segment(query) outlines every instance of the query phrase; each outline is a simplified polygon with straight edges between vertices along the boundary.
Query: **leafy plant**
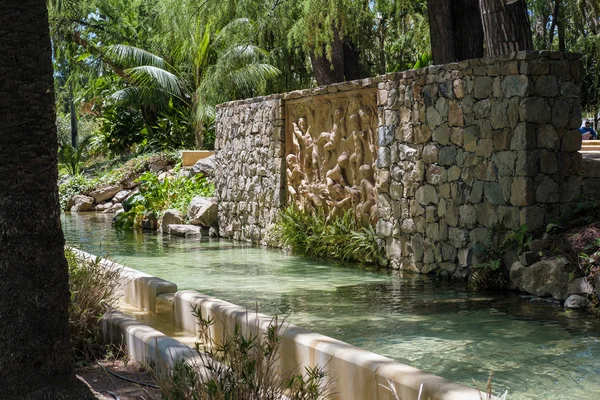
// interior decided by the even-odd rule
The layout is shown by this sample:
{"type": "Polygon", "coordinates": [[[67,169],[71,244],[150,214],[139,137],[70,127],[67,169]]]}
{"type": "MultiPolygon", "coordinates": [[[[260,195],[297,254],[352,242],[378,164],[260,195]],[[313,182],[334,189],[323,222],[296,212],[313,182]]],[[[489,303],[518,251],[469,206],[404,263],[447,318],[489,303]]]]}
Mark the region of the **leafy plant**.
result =
{"type": "Polygon", "coordinates": [[[163,398],[167,400],[185,400],[190,399],[205,400],[276,400],[286,398],[292,400],[321,400],[333,398],[327,385],[324,381],[327,375],[322,367],[306,368],[302,374],[282,372],[279,366],[281,337],[280,332],[281,327],[276,318],[272,320],[264,332],[251,332],[244,334],[237,323],[232,333],[217,341],[211,336],[211,326],[215,324],[213,319],[203,317],[200,309],[194,307],[193,312],[198,322],[199,333],[196,348],[199,352],[200,362],[191,364],[179,361],[169,372],[158,375],[158,382],[163,398]]]}
{"type": "Polygon", "coordinates": [[[322,209],[318,209],[311,213],[305,213],[292,205],[281,212],[279,221],[276,226],[275,231],[281,242],[294,253],[317,258],[328,258],[369,263],[383,264],[384,260],[381,255],[375,231],[371,225],[363,226],[357,221],[353,213],[349,210],[341,216],[327,220],[322,209]]]}
{"type": "Polygon", "coordinates": [[[116,215],[114,221],[115,227],[123,229],[139,228],[144,217],[150,214],[157,216],[163,211],[170,208],[179,210],[184,216],[192,200],[196,196],[208,197],[212,195],[215,187],[199,174],[189,178],[185,176],[167,177],[161,180],[156,173],[147,172],[138,177],[139,189],[140,192],[123,203],[124,212],[116,215]]]}
{"type": "Polygon", "coordinates": [[[502,268],[502,257],[507,252],[513,250],[519,255],[527,251],[532,241],[532,237],[529,233],[527,225],[522,225],[508,231],[500,225],[496,224],[489,230],[486,243],[475,243],[472,248],[480,262],[472,266],[472,270],[469,279],[469,287],[473,290],[479,291],[503,289],[508,282],[507,272],[502,268]]]}
{"type": "Polygon", "coordinates": [[[70,248],[65,248],[65,255],[68,263],[69,277],[69,287],[71,295],[69,310],[69,324],[71,344],[76,355],[84,360],[94,360],[103,355],[106,349],[102,341],[102,328],[99,320],[106,312],[115,307],[118,300],[118,290],[120,283],[120,268],[106,268],[100,264],[101,259],[97,257],[95,261],[77,256],[70,248]]]}

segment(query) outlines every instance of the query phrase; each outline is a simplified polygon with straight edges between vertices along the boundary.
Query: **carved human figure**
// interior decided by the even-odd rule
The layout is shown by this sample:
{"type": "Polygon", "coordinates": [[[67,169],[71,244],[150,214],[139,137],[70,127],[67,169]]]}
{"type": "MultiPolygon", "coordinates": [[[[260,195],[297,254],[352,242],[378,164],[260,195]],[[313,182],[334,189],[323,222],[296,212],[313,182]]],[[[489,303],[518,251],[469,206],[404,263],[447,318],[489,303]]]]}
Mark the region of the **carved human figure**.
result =
{"type": "Polygon", "coordinates": [[[359,221],[364,225],[368,224],[370,221],[372,207],[376,204],[375,197],[375,191],[373,179],[373,168],[369,165],[364,165],[359,168],[358,175],[360,182],[358,186],[360,193],[360,202],[356,208],[356,212],[357,220],[359,221]]]}
{"type": "Polygon", "coordinates": [[[377,151],[376,146],[374,142],[374,137],[375,133],[372,129],[373,123],[373,113],[370,107],[365,105],[362,105],[358,113],[360,118],[361,132],[361,138],[363,142],[365,158],[363,163],[371,165],[375,163],[377,156],[377,151]]]}
{"type": "Polygon", "coordinates": [[[290,154],[286,157],[287,167],[288,191],[290,201],[294,198],[298,198],[299,194],[299,188],[301,184],[303,184],[306,177],[299,167],[297,158],[295,154],[290,154]]]}
{"type": "Polygon", "coordinates": [[[296,141],[294,144],[297,144],[298,148],[297,157],[300,165],[303,166],[307,148],[305,133],[307,131],[304,117],[300,117],[297,122],[292,122],[293,132],[294,137],[296,141]]]}

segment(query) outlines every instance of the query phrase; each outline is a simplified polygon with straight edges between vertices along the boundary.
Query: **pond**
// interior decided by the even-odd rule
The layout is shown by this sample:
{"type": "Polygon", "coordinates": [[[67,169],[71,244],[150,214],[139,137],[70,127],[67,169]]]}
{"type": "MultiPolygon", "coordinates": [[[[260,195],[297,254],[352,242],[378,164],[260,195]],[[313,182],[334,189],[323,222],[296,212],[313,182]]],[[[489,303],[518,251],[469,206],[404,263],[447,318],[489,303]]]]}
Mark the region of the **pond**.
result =
{"type": "Polygon", "coordinates": [[[319,261],[287,255],[282,252],[224,240],[187,239],[151,233],[119,232],[111,227],[111,215],[99,214],[63,215],[62,224],[68,244],[97,255],[107,256],[124,265],[176,283],[180,289],[193,289],[267,314],[283,316],[293,323],[472,387],[474,378],[482,389],[489,373],[493,369],[494,392],[508,390],[510,400],[600,399],[600,320],[587,314],[564,310],[558,306],[513,295],[481,295],[468,292],[464,287],[435,278],[403,275],[397,272],[378,270],[329,261],[319,261]]]}

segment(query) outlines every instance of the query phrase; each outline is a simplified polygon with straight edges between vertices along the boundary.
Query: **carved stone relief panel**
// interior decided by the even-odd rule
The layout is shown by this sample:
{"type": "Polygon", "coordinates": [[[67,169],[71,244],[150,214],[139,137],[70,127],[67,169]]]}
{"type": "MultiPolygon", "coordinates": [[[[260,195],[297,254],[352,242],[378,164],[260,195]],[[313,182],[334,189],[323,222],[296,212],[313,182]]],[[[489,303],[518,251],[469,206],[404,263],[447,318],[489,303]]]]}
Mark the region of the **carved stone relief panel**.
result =
{"type": "Polygon", "coordinates": [[[357,91],[286,101],[286,155],[288,204],[296,204],[299,208],[308,211],[321,207],[329,218],[341,215],[348,210],[354,210],[357,218],[363,224],[376,223],[375,165],[377,157],[377,121],[376,90],[357,91]]]}

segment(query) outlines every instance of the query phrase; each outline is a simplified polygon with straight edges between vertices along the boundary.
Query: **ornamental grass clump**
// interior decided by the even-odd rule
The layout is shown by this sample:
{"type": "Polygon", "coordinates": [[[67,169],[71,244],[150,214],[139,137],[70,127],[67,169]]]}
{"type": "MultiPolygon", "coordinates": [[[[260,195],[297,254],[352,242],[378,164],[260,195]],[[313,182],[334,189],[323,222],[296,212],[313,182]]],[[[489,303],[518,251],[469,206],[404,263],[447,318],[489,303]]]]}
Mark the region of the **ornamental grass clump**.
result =
{"type": "Polygon", "coordinates": [[[384,261],[380,251],[375,230],[371,225],[362,225],[356,218],[353,212],[349,210],[341,216],[327,219],[322,209],[318,209],[310,213],[302,211],[295,207],[291,206],[282,211],[280,218],[276,226],[276,234],[284,246],[289,247],[292,253],[317,258],[328,258],[340,260],[383,265],[384,261]]]}
{"type": "Polygon", "coordinates": [[[237,323],[233,332],[219,341],[215,340],[211,333],[211,326],[215,324],[212,318],[204,318],[199,308],[194,308],[193,312],[198,322],[199,333],[196,345],[200,361],[176,362],[172,369],[167,369],[157,375],[157,380],[163,399],[168,400],[278,400],[282,399],[297,400],[323,400],[335,398],[325,379],[327,375],[324,369],[320,367],[306,368],[304,373],[283,373],[280,364],[281,325],[275,317],[264,332],[243,332],[237,323]]]}
{"type": "Polygon", "coordinates": [[[106,268],[100,264],[101,258],[91,259],[78,256],[71,248],[65,248],[65,254],[68,263],[69,279],[69,287],[71,295],[69,310],[69,324],[71,344],[76,358],[83,361],[93,361],[103,356],[107,348],[103,345],[101,320],[104,314],[115,307],[118,300],[118,290],[120,286],[120,268],[106,268]]]}

